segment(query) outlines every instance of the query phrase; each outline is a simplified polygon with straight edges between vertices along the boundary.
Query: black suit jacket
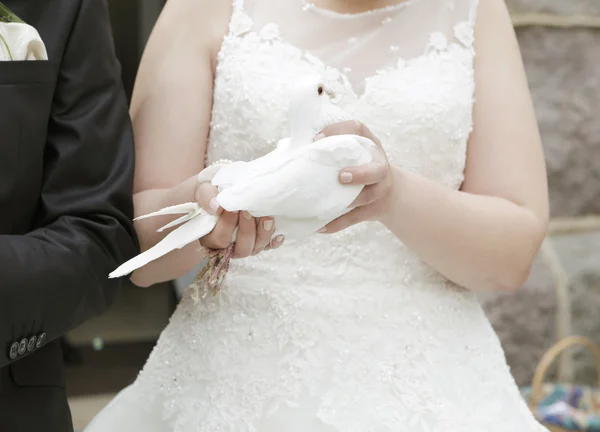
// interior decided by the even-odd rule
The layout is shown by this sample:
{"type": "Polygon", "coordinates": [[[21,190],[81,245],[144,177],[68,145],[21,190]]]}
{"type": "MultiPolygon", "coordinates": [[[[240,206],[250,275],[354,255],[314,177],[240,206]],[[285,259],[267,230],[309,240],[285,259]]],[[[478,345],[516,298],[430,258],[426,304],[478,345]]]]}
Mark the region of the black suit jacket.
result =
{"type": "Polygon", "coordinates": [[[139,251],[132,223],[132,186],[134,163],[133,139],[126,98],[120,81],[120,67],[115,55],[106,0],[4,0],[5,5],[39,31],[48,51],[49,61],[0,62],[0,432],[64,432],[72,429],[65,391],[64,367],[58,338],[87,319],[105,310],[115,298],[123,280],[108,280],[108,273],[139,251]]]}

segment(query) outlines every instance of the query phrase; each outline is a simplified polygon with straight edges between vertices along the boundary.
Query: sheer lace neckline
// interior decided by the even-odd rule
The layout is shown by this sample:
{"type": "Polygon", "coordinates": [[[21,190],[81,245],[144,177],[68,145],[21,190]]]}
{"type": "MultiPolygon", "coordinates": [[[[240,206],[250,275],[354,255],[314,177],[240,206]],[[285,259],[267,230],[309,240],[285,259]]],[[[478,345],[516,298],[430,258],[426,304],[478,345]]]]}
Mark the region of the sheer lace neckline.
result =
{"type": "MultiPolygon", "coordinates": [[[[457,20],[445,24],[445,30],[422,26],[419,33],[414,33],[414,26],[404,25],[398,21],[416,23],[432,5],[423,0],[407,0],[367,12],[349,15],[353,17],[393,10],[383,19],[377,14],[375,22],[368,25],[367,37],[359,38],[354,30],[364,31],[363,21],[347,20],[332,22],[326,34],[332,36],[331,41],[313,40],[307,43],[307,33],[294,31],[300,21],[306,26],[312,25],[322,29],[321,14],[302,11],[300,6],[310,0],[290,0],[285,4],[294,5],[291,10],[281,5],[281,9],[273,9],[267,2],[234,0],[235,7],[230,28],[231,35],[238,38],[252,33],[251,40],[257,40],[289,51],[290,55],[296,55],[306,62],[318,65],[329,81],[350,101],[356,103],[368,96],[370,83],[380,75],[408,69],[433,54],[448,54],[460,47],[471,53],[473,47],[474,5],[478,0],[469,0],[470,8],[455,16],[457,20]],[[396,33],[402,30],[409,32],[405,37],[396,33]],[[346,40],[338,35],[345,32],[346,40]],[[371,60],[364,62],[365,57],[371,60]],[[364,64],[370,65],[365,69],[364,64]]],[[[337,15],[337,12],[317,8],[321,11],[337,15]]],[[[442,9],[442,18],[446,15],[442,9]]]]}
{"type": "Polygon", "coordinates": [[[303,10],[308,12],[309,11],[333,18],[352,19],[375,15],[376,14],[383,14],[393,12],[405,8],[419,0],[402,0],[390,5],[367,10],[362,12],[348,13],[340,12],[318,6],[309,0],[301,0],[303,4],[303,10]]]}

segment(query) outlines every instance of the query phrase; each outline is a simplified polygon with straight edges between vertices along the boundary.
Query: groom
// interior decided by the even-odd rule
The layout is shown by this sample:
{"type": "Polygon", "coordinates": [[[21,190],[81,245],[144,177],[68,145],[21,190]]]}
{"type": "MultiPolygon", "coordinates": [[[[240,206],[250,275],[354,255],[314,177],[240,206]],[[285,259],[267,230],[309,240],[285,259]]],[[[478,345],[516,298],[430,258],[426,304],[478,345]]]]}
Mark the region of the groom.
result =
{"type": "Polygon", "coordinates": [[[120,82],[120,68],[114,53],[106,0],[0,0],[21,19],[37,29],[46,47],[49,61],[0,61],[0,432],[63,432],[73,430],[65,392],[65,375],[59,338],[87,319],[103,311],[111,304],[122,282],[108,279],[109,272],[139,252],[132,222],[132,186],[134,151],[126,98],[120,82]]]}

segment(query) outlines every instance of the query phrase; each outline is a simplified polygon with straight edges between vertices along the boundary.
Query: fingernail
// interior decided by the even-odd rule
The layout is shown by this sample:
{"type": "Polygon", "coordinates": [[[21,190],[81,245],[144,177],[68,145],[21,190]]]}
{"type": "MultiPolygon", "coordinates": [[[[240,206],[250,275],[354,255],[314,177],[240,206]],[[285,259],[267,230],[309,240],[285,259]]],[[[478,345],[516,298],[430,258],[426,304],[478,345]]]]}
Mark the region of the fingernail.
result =
{"type": "Polygon", "coordinates": [[[284,237],[283,235],[279,235],[275,237],[274,242],[278,245],[279,245],[284,242],[284,237]]]}
{"type": "Polygon", "coordinates": [[[210,208],[213,213],[216,213],[219,209],[219,204],[216,198],[213,197],[210,201],[209,204],[210,208]]]}
{"type": "Polygon", "coordinates": [[[252,217],[250,213],[246,211],[243,211],[242,214],[244,218],[248,220],[252,219],[252,217]]]}
{"type": "Polygon", "coordinates": [[[265,231],[270,231],[273,227],[273,220],[265,220],[263,223],[263,227],[265,231]]]}
{"type": "Polygon", "coordinates": [[[320,140],[326,137],[325,136],[323,133],[319,133],[319,134],[315,136],[314,140],[315,142],[320,140]]]}
{"type": "Polygon", "coordinates": [[[328,228],[324,227],[322,228],[316,232],[320,233],[324,233],[328,230],[326,229],[328,228]]]}
{"type": "Polygon", "coordinates": [[[353,175],[352,174],[348,172],[343,172],[345,173],[342,173],[340,178],[342,183],[351,183],[353,179],[353,175]]]}

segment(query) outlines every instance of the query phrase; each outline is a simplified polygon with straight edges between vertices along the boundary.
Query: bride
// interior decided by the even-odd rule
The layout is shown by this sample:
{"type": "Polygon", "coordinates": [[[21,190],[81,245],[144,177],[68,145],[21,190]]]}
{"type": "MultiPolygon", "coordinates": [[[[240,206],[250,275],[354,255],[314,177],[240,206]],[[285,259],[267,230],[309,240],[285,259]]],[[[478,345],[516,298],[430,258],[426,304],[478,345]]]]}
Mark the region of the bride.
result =
{"type": "MultiPolygon", "coordinates": [[[[87,432],[307,432],[513,432],[543,431],[521,399],[497,338],[475,297],[476,290],[516,290],[524,281],[547,228],[548,208],[544,159],[524,70],[509,16],[503,0],[316,0],[235,0],[168,0],[141,62],[132,108],[137,145],[135,200],[137,216],[195,199],[208,211],[222,215],[217,228],[200,242],[208,250],[228,247],[234,228],[239,227],[234,259],[222,293],[196,304],[187,292],[136,381],[117,396],[88,427],[87,432]],[[340,106],[358,120],[329,126],[322,135],[356,133],[376,141],[380,153],[374,163],[340,172],[342,184],[368,184],[350,212],[305,241],[269,240],[274,229],[272,217],[255,220],[245,213],[230,214],[219,208],[211,184],[195,184],[198,171],[220,159],[251,160],[271,151],[278,140],[288,135],[287,90],[303,76],[320,73],[340,106]]],[[[142,287],[179,277],[199,264],[205,255],[196,243],[166,256],[133,273],[133,281],[142,287]]],[[[171,219],[157,218],[136,223],[143,250],[154,246],[164,235],[155,231],[171,219]]]]}

